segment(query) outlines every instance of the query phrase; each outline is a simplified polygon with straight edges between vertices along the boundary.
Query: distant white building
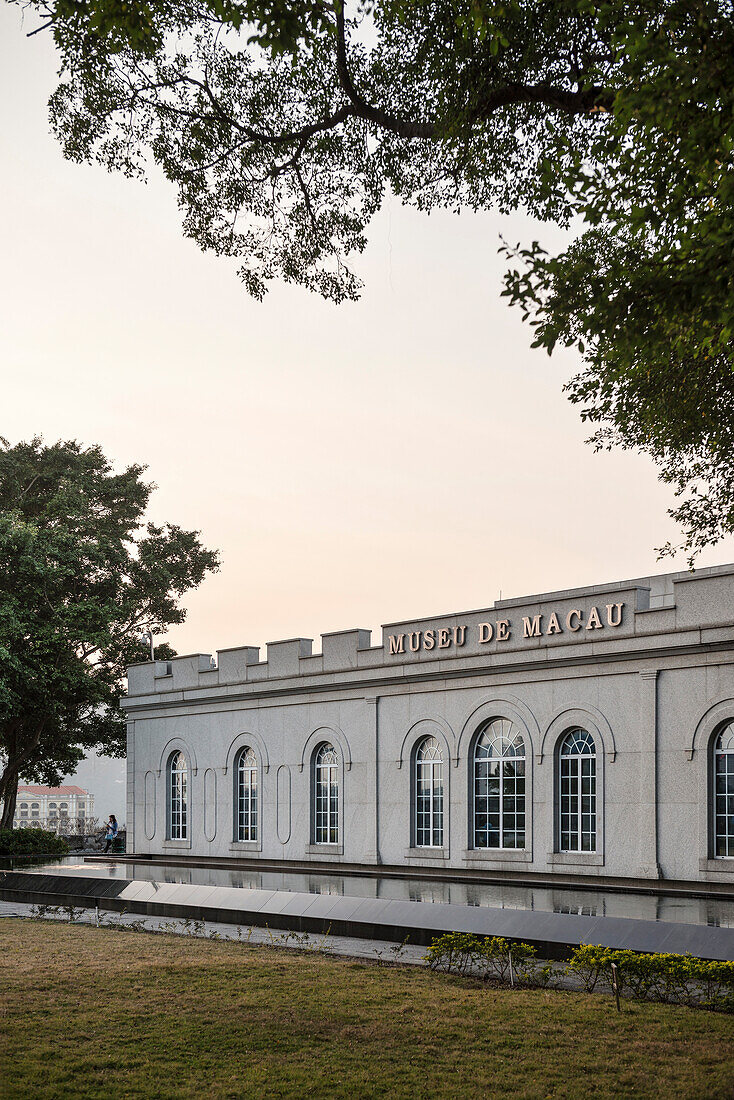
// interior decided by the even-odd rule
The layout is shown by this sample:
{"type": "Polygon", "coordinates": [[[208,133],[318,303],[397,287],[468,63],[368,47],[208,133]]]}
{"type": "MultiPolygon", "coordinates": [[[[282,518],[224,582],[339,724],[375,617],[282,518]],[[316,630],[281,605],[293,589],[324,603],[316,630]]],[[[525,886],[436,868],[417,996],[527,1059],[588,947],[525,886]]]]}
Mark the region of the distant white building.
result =
{"type": "Polygon", "coordinates": [[[65,832],[83,832],[86,824],[94,815],[94,796],[78,786],[68,785],[53,787],[38,785],[19,785],[13,828],[30,826],[65,832]]]}

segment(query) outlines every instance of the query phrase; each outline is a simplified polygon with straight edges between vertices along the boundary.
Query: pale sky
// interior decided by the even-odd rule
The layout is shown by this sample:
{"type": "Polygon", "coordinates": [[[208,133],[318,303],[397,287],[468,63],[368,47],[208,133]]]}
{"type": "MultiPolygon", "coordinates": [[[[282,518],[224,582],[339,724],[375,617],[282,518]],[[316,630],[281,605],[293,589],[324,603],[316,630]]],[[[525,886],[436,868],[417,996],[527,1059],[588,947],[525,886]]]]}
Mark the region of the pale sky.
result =
{"type": "MultiPolygon", "coordinates": [[[[188,621],[170,632],[169,641],[181,654],[299,636],[316,638],[323,632],[485,606],[495,599],[667,571],[675,566],[657,562],[655,548],[677,534],[665,511],[674,501],[648,459],[629,454],[596,454],[583,442],[589,431],[560,390],[580,364],[575,354],[531,351],[531,331],[499,296],[503,265],[497,254],[498,239],[560,241],[560,235],[520,217],[420,215],[391,201],[373,225],[367,253],[356,263],[367,285],[361,302],[335,307],[302,290],[275,284],[263,305],[247,298],[231,262],[204,255],[182,236],[174,191],[155,174],[146,187],[97,168],[66,163],[50,134],[45,103],[55,83],[55,59],[47,36],[25,39],[17,8],[0,8],[0,157],[3,195],[0,207],[0,299],[2,386],[0,433],[13,442],[36,434],[100,444],[116,463],[144,462],[157,486],[151,516],[201,530],[204,544],[221,549],[222,570],[187,599],[188,621]]],[[[701,566],[734,558],[731,540],[700,557],[701,566]]]]}

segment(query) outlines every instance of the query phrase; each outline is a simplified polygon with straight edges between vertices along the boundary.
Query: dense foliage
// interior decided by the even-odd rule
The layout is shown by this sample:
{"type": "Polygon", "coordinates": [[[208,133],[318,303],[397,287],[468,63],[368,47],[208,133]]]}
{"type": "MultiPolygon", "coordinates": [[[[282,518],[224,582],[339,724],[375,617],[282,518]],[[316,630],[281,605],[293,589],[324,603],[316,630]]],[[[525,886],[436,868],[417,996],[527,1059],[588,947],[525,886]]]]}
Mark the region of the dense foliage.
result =
{"type": "Polygon", "coordinates": [[[567,389],[586,419],[598,425],[596,445],[636,448],[650,454],[681,500],[675,510],[690,557],[734,530],[734,389],[731,370],[734,315],[734,26],[731,0],[378,0],[333,1],[233,0],[15,0],[37,13],[61,52],[61,82],[51,101],[52,124],[67,156],[142,177],[154,161],[177,187],[186,232],[204,248],[239,259],[241,276],[249,292],[260,298],[275,277],[302,284],[335,301],[357,296],[361,284],[351,259],[365,247],[367,226],[388,190],[419,208],[525,210],[564,225],[581,225],[580,235],[559,255],[549,257],[537,243],[509,250],[518,261],[508,275],[506,293],[535,325],[537,343],[551,351],[558,342],[578,347],[586,364],[567,389]]]}
{"type": "Polygon", "coordinates": [[[68,853],[68,843],[54,832],[35,828],[0,828],[0,856],[49,855],[63,855],[68,853]]]}
{"type": "MultiPolygon", "coordinates": [[[[12,824],[19,778],[56,786],[92,747],[112,756],[125,754],[125,721],[119,707],[126,666],[147,657],[148,649],[141,632],[161,633],[186,617],[179,598],[218,566],[217,554],[202,547],[197,533],[174,526],[144,523],[143,517],[153,486],[143,481],[144,468],[135,464],[116,474],[99,447],[84,448],[71,441],[48,446],[38,439],[12,446],[0,440],[0,783],[3,828],[12,824]]],[[[163,659],[173,652],[162,645],[155,654],[163,659]]]]}

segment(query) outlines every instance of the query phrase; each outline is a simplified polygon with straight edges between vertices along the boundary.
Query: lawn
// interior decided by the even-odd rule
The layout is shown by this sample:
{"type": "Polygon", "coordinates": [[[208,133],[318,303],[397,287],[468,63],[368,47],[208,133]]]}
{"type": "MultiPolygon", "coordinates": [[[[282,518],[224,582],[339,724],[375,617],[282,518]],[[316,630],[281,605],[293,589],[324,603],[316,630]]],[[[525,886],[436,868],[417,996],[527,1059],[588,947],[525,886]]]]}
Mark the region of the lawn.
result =
{"type": "Polygon", "coordinates": [[[575,993],[500,989],[414,967],[375,965],[341,958],[168,935],[146,935],[49,922],[0,919],[0,1094],[3,1098],[114,1097],[412,1097],[615,1097],[717,1098],[734,1096],[734,1018],[704,1011],[626,1002],[619,1016],[610,998],[575,993]]]}

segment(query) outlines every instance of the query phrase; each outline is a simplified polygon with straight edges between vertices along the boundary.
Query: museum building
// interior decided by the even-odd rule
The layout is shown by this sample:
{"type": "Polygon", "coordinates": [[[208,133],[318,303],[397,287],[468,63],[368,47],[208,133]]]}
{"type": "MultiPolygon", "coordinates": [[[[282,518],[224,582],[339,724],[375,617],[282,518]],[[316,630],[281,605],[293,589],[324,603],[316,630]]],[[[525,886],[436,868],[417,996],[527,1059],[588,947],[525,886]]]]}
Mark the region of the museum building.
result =
{"type": "Polygon", "coordinates": [[[320,653],[304,638],[268,643],[265,659],[251,646],[134,665],[128,671],[129,692],[123,702],[128,721],[128,852],[145,855],[350,868],[433,869],[450,874],[630,881],[729,882],[734,874],[734,564],[495,602],[489,609],[385,625],[380,645],[371,645],[370,631],[358,629],[322,635],[320,653]]]}

